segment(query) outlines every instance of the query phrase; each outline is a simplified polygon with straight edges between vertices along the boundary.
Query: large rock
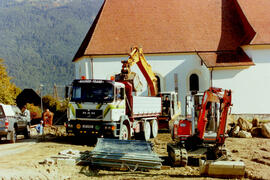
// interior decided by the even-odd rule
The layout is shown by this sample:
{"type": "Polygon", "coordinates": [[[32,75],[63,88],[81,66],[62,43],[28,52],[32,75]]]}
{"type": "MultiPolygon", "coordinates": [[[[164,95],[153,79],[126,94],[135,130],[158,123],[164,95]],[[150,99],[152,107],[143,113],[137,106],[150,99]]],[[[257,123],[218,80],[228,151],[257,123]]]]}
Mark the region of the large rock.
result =
{"type": "Polygon", "coordinates": [[[37,129],[33,127],[31,128],[30,129],[30,137],[37,136],[38,134],[37,130],[35,130],[37,129]]]}
{"type": "Polygon", "coordinates": [[[80,157],[80,151],[79,150],[67,149],[68,150],[64,150],[58,153],[60,155],[66,156],[69,157],[80,157]]]}
{"type": "Polygon", "coordinates": [[[239,130],[238,136],[242,138],[252,138],[252,136],[250,132],[245,131],[241,130],[240,132],[239,130]]]}
{"type": "Polygon", "coordinates": [[[252,126],[254,127],[258,127],[259,125],[259,120],[256,118],[255,117],[252,121],[252,126]]]}
{"type": "Polygon", "coordinates": [[[240,119],[239,117],[237,121],[239,126],[241,130],[246,131],[250,131],[252,127],[252,124],[246,120],[245,120],[240,117],[240,119]]]}
{"type": "Polygon", "coordinates": [[[262,137],[262,128],[260,127],[254,127],[251,129],[251,133],[252,137],[262,137]]]}
{"type": "Polygon", "coordinates": [[[55,164],[55,160],[54,160],[50,158],[47,158],[43,161],[38,163],[41,164],[54,165],[55,164]]]}
{"type": "Polygon", "coordinates": [[[267,138],[270,138],[270,123],[266,123],[262,125],[262,130],[261,128],[262,134],[263,136],[267,138]]]}
{"type": "Polygon", "coordinates": [[[238,134],[240,130],[240,127],[239,126],[235,126],[233,130],[232,135],[234,137],[238,137],[238,134]]]}

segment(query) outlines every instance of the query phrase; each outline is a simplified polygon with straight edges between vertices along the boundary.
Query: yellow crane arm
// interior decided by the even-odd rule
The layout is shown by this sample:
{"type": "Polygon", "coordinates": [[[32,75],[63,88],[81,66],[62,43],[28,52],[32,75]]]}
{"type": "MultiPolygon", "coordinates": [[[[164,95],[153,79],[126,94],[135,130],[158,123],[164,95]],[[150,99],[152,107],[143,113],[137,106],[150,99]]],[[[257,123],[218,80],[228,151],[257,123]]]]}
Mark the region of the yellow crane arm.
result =
{"type": "Polygon", "coordinates": [[[131,72],[130,67],[134,65],[136,63],[144,76],[148,84],[149,90],[151,96],[156,96],[158,92],[157,81],[157,79],[154,72],[153,71],[151,65],[149,64],[148,63],[143,53],[142,48],[134,47],[129,55],[129,59],[126,61],[121,62],[127,64],[128,71],[129,73],[131,72]]]}

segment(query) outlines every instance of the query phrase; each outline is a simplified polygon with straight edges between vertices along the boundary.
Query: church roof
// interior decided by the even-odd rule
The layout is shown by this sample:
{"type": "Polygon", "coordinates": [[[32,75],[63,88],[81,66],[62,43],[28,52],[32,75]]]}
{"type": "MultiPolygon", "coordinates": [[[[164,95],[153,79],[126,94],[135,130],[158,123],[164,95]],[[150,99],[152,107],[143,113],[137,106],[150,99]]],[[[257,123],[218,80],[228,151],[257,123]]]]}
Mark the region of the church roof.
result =
{"type": "MultiPolygon", "coordinates": [[[[253,0],[178,0],[105,0],[101,9],[74,58],[73,61],[83,56],[114,55],[127,54],[133,46],[139,46],[143,48],[145,54],[154,53],[154,54],[163,53],[174,53],[189,52],[208,53],[205,57],[201,55],[202,60],[207,64],[212,64],[223,63],[222,59],[214,59],[220,57],[223,52],[228,56],[229,52],[238,53],[237,48],[242,45],[249,44],[254,39],[251,43],[256,43],[260,42],[265,43],[264,38],[257,34],[255,38],[256,28],[261,26],[261,23],[254,23],[253,18],[258,16],[256,12],[250,13],[253,9],[253,0]]],[[[241,57],[249,64],[253,62],[246,56],[242,57],[243,52],[234,57],[241,57]]],[[[260,28],[259,33],[265,33],[269,35],[269,31],[260,28]]],[[[259,0],[263,2],[268,0],[259,0]]],[[[267,8],[264,8],[266,13],[267,8]]]]}
{"type": "Polygon", "coordinates": [[[256,35],[249,44],[270,44],[270,13],[269,9],[270,5],[270,1],[268,0],[238,0],[238,2],[245,16],[250,24],[253,28],[256,33],[256,35]]]}

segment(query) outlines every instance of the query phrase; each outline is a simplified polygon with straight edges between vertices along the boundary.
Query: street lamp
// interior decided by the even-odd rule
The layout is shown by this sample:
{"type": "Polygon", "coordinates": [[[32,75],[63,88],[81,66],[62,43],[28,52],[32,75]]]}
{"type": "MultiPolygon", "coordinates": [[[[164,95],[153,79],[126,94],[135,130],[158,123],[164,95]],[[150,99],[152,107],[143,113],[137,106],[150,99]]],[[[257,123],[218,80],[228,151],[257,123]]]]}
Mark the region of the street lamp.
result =
{"type": "Polygon", "coordinates": [[[41,113],[43,113],[43,108],[42,95],[42,87],[44,87],[44,85],[42,84],[40,84],[40,90],[41,104],[41,113]]]}

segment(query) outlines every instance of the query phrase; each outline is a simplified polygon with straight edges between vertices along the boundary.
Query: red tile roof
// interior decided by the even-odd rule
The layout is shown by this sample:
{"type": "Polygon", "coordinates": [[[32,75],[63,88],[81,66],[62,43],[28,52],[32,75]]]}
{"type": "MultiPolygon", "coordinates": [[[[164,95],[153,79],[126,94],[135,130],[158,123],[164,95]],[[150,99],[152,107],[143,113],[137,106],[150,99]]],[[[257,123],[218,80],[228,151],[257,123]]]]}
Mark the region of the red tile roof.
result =
{"type": "Polygon", "coordinates": [[[256,35],[250,44],[270,44],[270,0],[238,0],[238,2],[242,10],[248,21],[255,31],[256,35]]]}
{"type": "Polygon", "coordinates": [[[208,68],[218,67],[222,67],[227,66],[225,67],[244,66],[250,66],[255,64],[252,61],[245,53],[241,48],[236,49],[238,50],[232,51],[214,52],[204,52],[198,53],[198,54],[208,68]]]}
{"type": "MultiPolygon", "coordinates": [[[[82,56],[105,55],[126,54],[130,52],[130,48],[134,46],[142,46],[145,54],[152,53],[196,52],[213,52],[234,51],[240,46],[248,43],[253,39],[255,32],[249,23],[249,19],[245,18],[245,13],[241,9],[245,0],[241,0],[241,6],[239,6],[236,0],[139,0],[105,0],[104,4],[96,20],[87,34],[82,44],[74,58],[74,60],[82,56]]],[[[221,60],[215,59],[214,61],[221,63],[221,60]]],[[[209,57],[203,61],[208,61],[209,57]]]]}

